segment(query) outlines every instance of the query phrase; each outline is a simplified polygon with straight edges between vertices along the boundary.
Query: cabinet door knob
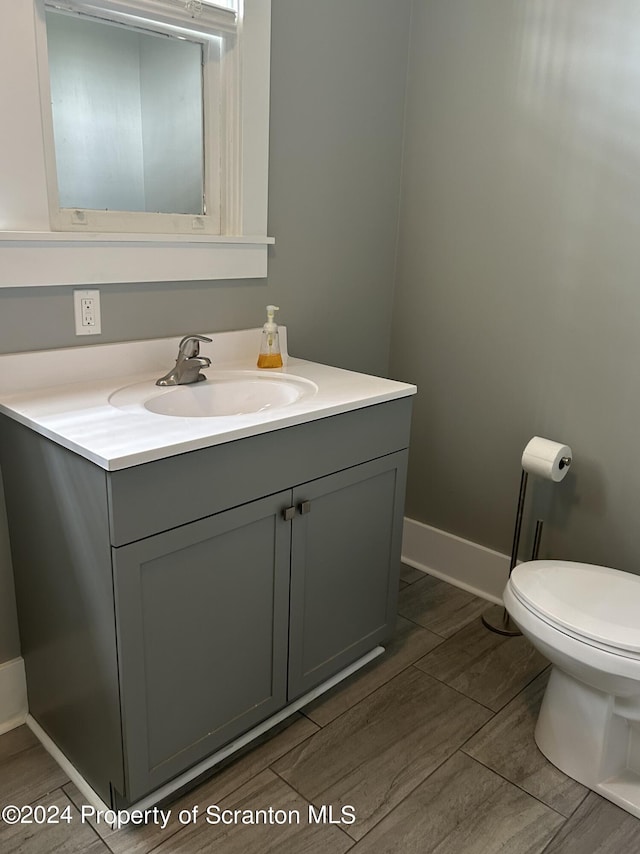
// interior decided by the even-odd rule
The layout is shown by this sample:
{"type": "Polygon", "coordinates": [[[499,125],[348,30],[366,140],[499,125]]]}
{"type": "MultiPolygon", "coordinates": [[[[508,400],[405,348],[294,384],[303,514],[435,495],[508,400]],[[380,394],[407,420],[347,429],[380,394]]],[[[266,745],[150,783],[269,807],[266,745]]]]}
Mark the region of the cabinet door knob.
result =
{"type": "Polygon", "coordinates": [[[282,510],[282,515],[285,521],[291,521],[294,517],[296,512],[295,507],[289,507],[282,510]]]}
{"type": "Polygon", "coordinates": [[[301,515],[303,515],[309,513],[311,509],[311,502],[307,500],[300,503],[299,507],[299,511],[301,515]]]}

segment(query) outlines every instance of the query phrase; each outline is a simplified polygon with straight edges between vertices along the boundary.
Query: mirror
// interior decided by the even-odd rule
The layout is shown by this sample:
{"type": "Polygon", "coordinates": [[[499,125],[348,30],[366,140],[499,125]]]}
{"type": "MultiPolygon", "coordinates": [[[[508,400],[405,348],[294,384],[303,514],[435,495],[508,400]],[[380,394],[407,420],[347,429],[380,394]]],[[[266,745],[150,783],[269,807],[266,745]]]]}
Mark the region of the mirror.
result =
{"type": "Polygon", "coordinates": [[[180,36],[157,33],[92,17],[47,8],[46,25],[56,170],[60,208],[204,215],[203,44],[180,36]]]}

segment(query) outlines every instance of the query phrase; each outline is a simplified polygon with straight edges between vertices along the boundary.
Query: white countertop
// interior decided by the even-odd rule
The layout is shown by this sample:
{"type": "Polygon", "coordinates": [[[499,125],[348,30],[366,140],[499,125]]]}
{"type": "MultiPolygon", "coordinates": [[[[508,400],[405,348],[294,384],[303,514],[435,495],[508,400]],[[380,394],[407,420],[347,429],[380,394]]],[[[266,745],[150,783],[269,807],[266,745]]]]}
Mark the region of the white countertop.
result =
{"type": "MultiPolygon", "coordinates": [[[[307,422],[415,394],[418,389],[413,385],[344,370],[286,356],[286,330],[281,327],[285,367],[268,371],[269,375],[292,375],[315,383],[317,390],[286,406],[247,414],[216,417],[176,417],[149,412],[141,406],[113,406],[109,397],[122,388],[143,383],[153,392],[156,380],[173,366],[178,339],[158,339],[154,341],[72,348],[65,350],[0,356],[0,411],[48,438],[111,471],[307,422]],[[122,372],[128,365],[144,369],[134,373],[122,372]],[[108,377],[110,368],[120,372],[108,377]]],[[[203,371],[213,381],[216,370],[254,371],[261,333],[259,329],[230,333],[212,333],[214,345],[202,345],[201,354],[214,356],[214,366],[203,371]]]]}

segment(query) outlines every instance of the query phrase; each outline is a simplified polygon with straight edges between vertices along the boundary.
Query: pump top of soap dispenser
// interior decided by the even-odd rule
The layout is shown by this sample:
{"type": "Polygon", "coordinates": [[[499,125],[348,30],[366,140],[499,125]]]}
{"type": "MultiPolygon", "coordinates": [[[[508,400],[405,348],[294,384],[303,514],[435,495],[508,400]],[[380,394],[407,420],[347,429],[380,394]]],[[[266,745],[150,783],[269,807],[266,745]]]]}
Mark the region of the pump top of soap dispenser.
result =
{"type": "Polygon", "coordinates": [[[279,307],[272,305],[267,305],[267,321],[263,326],[260,352],[258,357],[257,366],[260,368],[278,368],[283,366],[283,362],[280,349],[278,327],[274,320],[274,313],[279,310],[279,307]]]}
{"type": "Polygon", "coordinates": [[[275,311],[279,311],[279,307],[272,305],[266,305],[267,315],[267,322],[264,326],[264,329],[268,331],[274,331],[278,328],[274,321],[274,315],[275,311]]]}

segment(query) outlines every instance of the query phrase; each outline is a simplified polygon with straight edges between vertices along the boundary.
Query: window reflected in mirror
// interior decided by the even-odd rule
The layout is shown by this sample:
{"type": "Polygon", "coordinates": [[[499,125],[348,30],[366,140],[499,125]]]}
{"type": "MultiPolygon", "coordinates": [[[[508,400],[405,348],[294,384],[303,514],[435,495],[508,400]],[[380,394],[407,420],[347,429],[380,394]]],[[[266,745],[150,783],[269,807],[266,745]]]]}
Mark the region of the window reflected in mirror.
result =
{"type": "Polygon", "coordinates": [[[200,215],[206,213],[204,197],[203,44],[177,36],[156,33],[91,17],[47,9],[46,24],[56,169],[60,208],[200,215]]]}

